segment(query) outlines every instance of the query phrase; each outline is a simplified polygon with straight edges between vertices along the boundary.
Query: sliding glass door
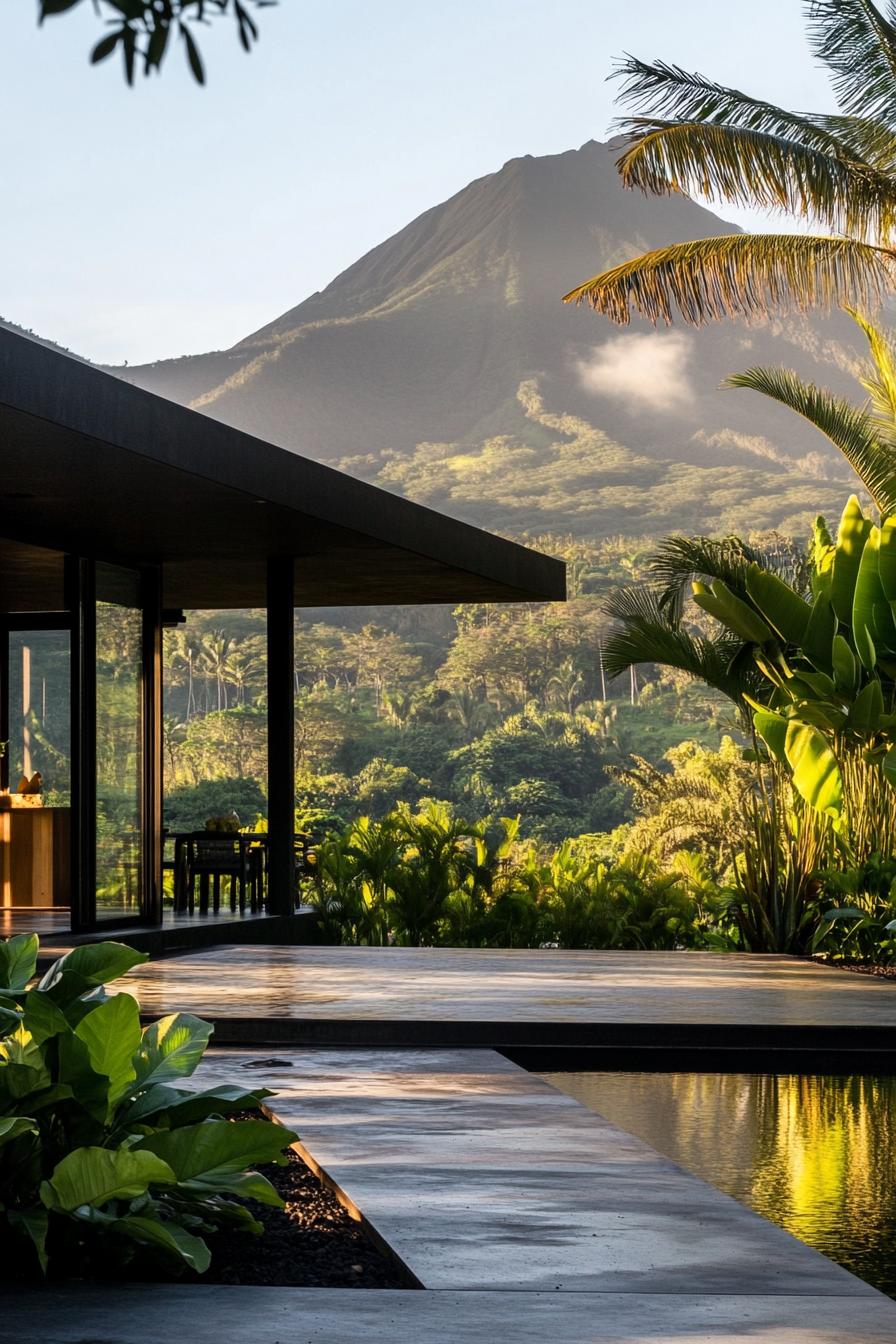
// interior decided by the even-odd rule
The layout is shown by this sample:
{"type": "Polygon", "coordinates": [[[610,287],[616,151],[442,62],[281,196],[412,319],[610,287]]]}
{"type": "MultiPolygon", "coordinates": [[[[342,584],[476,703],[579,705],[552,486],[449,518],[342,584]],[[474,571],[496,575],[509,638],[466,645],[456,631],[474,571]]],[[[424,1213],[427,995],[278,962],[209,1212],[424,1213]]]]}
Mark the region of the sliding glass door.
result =
{"type": "Polygon", "coordinates": [[[159,756],[160,623],[158,573],[151,570],[139,571],[106,562],[77,561],[79,600],[77,679],[72,699],[78,739],[78,840],[77,867],[80,879],[76,927],[84,928],[132,922],[158,922],[161,916],[159,756]]]}
{"type": "Polygon", "coordinates": [[[145,711],[143,606],[139,573],[98,562],[95,574],[95,753],[96,917],[98,921],[138,916],[142,913],[145,867],[143,824],[144,792],[145,711]]]}

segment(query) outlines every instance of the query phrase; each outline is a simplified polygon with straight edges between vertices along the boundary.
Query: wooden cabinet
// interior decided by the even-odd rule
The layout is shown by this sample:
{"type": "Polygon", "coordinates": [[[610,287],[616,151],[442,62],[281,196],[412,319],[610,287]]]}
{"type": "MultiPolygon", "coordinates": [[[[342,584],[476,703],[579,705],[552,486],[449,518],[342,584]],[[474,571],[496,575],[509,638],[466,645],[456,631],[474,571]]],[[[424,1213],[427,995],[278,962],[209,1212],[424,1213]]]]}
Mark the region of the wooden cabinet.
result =
{"type": "Polygon", "coordinates": [[[70,879],[70,809],[55,807],[13,807],[0,811],[0,906],[35,907],[68,906],[71,900],[70,879]]]}

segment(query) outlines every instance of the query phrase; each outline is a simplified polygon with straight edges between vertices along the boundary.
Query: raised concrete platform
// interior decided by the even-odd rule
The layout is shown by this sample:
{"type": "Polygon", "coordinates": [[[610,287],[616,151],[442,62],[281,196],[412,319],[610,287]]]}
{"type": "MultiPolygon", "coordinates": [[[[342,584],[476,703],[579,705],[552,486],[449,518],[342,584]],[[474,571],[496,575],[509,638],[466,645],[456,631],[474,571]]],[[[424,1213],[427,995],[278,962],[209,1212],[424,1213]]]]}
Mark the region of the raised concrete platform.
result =
{"type": "Polygon", "coordinates": [[[54,1286],[43,1290],[0,1290],[0,1344],[166,1344],[185,1337],[196,1344],[441,1344],[737,1344],[891,1344],[896,1337],[896,1303],[586,1109],[491,1051],[288,1050],[270,1054],[233,1049],[211,1051],[196,1077],[198,1086],[246,1077],[279,1090],[271,1109],[299,1131],[304,1151],[415,1273],[426,1292],[157,1285],[54,1286]]]}
{"type": "Polygon", "coordinates": [[[275,1115],[299,1134],[303,1151],[428,1290],[496,1289],[571,1293],[793,1296],[874,1298],[896,1334],[896,1305],[831,1261],[570,1098],[491,1051],[286,1050],[275,1059],[242,1049],[212,1051],[195,1078],[206,1086],[250,1076],[277,1093],[268,1104],[275,1115]]]}
{"type": "Polygon", "coordinates": [[[892,1344],[895,1324],[876,1299],[780,1297],[772,1299],[745,1297],[479,1292],[412,1292],[211,1286],[130,1285],[47,1289],[40,1292],[0,1293],[0,1341],[5,1344],[163,1344],[186,1338],[193,1344],[409,1344],[663,1344],[735,1344],[892,1344]]]}
{"type": "Polygon", "coordinates": [[[218,1043],[395,1046],[480,1046],[503,1049],[575,1048],[625,1051],[627,1065],[634,1066],[634,1051],[756,1051],[763,1068],[775,1067],[771,1051],[846,1051],[852,1068],[860,1067],[859,1051],[875,1055],[874,1067],[896,1062],[896,984],[789,957],[732,954],[362,948],[294,947],[227,947],[140,968],[121,985],[137,995],[148,1018],[180,1008],[214,1020],[218,1043]]]}

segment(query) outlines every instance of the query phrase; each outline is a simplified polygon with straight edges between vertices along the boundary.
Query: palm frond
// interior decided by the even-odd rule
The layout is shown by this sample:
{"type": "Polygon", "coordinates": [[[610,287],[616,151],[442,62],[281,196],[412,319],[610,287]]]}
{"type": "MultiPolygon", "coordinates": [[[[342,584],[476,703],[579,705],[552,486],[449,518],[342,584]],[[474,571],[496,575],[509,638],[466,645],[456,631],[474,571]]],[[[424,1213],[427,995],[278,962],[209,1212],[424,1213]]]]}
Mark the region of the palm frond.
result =
{"type": "Polygon", "coordinates": [[[663,62],[648,63],[627,55],[616,67],[615,76],[624,80],[619,101],[636,106],[642,115],[705,123],[725,124],[788,138],[793,137],[820,151],[850,156],[849,143],[841,134],[841,128],[829,118],[792,112],[671,64],[663,62]]]}
{"type": "Polygon", "coordinates": [[[847,155],[863,161],[881,172],[892,173],[896,167],[896,133],[878,120],[871,118],[833,114],[820,116],[814,119],[819,127],[829,131],[847,155]]]}
{"type": "Polygon", "coordinates": [[[863,332],[867,340],[874,368],[873,372],[862,377],[860,381],[870,395],[873,409],[875,426],[882,442],[894,450],[894,461],[896,461],[896,349],[890,334],[875,326],[858,310],[848,307],[847,311],[863,332]]]}
{"type": "Polygon", "coordinates": [[[656,582],[660,605],[665,612],[680,612],[683,595],[689,592],[694,579],[709,580],[719,579],[740,596],[746,595],[746,576],[750,565],[763,563],[763,554],[739,537],[733,536],[717,539],[700,536],[689,537],[674,535],[665,538],[647,560],[648,571],[656,582]]]}
{"type": "Polygon", "coordinates": [[[755,367],[727,378],[722,387],[748,389],[757,391],[794,411],[819,429],[839,450],[859,477],[883,516],[889,516],[896,508],[896,450],[880,442],[873,419],[866,410],[852,406],[848,401],[799,378],[794,372],[785,369],[755,367]]]}
{"type": "Polygon", "coordinates": [[[758,679],[751,670],[736,670],[732,665],[741,649],[741,643],[726,632],[711,640],[693,635],[669,618],[660,605],[658,592],[645,585],[619,590],[604,602],[604,611],[620,624],[605,640],[603,646],[603,667],[608,677],[615,678],[637,664],[653,663],[676,668],[720,691],[742,708],[744,691],[749,690],[758,679]]]}
{"type": "Polygon", "coordinates": [[[735,234],[674,244],[651,252],[599,274],[564,296],[564,302],[587,303],[619,324],[629,323],[633,310],[651,321],[671,324],[676,308],[692,326],[732,316],[756,318],[771,311],[785,312],[852,302],[872,307],[896,279],[896,252],[850,239],[814,236],[735,234]]]}
{"type": "Polygon", "coordinates": [[[896,29],[892,21],[892,10],[887,17],[869,0],[811,0],[808,9],[810,41],[815,54],[829,69],[839,105],[847,113],[882,121],[891,129],[896,129],[896,29]]]}
{"type": "Polygon", "coordinates": [[[680,191],[745,206],[795,214],[832,230],[877,239],[890,235],[896,222],[896,180],[864,163],[768,131],[687,120],[670,121],[637,116],[623,122],[624,131],[635,140],[617,161],[623,185],[657,195],[680,191]]]}

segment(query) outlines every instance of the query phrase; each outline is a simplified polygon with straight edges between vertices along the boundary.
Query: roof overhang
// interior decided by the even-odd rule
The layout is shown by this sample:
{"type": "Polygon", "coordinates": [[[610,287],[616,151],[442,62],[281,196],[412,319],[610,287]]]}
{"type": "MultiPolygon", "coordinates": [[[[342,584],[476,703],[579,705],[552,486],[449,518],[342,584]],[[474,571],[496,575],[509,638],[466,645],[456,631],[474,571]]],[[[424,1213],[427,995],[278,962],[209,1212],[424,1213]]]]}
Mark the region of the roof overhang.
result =
{"type": "Polygon", "coordinates": [[[266,560],[273,556],[295,559],[297,605],[309,606],[562,600],[566,594],[563,563],[377,488],[150,393],[27,338],[0,329],[0,535],[37,546],[129,564],[162,564],[165,606],[203,608],[248,607],[264,605],[266,560]]]}

